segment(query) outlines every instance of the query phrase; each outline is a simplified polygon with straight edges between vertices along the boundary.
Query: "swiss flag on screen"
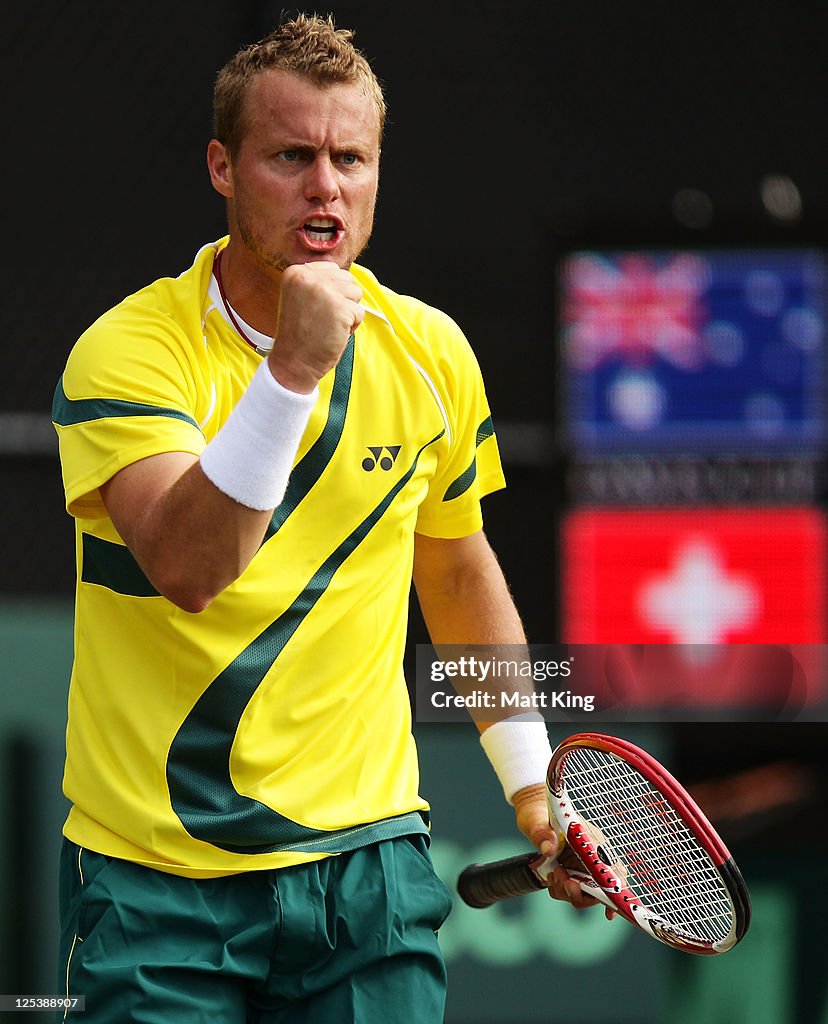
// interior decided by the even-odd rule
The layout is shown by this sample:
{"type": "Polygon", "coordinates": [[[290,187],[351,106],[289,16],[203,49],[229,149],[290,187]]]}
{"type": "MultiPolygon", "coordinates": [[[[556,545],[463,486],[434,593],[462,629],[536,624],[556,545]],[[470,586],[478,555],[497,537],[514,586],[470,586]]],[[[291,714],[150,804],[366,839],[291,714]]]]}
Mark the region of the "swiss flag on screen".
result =
{"type": "Polygon", "coordinates": [[[574,511],[563,525],[562,613],[564,642],[576,644],[733,644],[823,644],[826,639],[826,522],[823,513],[811,508],[761,509],[605,510],[597,509],[574,511]]]}

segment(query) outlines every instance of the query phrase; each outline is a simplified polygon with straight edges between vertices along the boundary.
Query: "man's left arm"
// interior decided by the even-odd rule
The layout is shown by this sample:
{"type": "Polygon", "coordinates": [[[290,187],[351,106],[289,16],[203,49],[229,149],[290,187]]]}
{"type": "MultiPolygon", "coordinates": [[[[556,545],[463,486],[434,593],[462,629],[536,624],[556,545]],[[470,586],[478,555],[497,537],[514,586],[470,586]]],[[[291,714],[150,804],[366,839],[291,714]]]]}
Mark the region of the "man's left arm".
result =
{"type": "MultiPolygon", "coordinates": [[[[414,581],[421,609],[433,645],[525,645],[526,639],[521,621],[499,563],[482,530],[468,536],[454,539],[439,539],[420,534],[415,535],[414,581]]],[[[540,777],[537,783],[525,786],[510,796],[510,802],[514,805],[519,829],[544,854],[553,855],[557,846],[556,835],[549,821],[543,777],[545,766],[539,766],[540,777]]],[[[555,898],[567,900],[577,907],[594,905],[595,901],[585,896],[577,883],[560,866],[556,871],[550,891],[555,898]]],[[[489,725],[477,723],[482,733],[489,725]]]]}

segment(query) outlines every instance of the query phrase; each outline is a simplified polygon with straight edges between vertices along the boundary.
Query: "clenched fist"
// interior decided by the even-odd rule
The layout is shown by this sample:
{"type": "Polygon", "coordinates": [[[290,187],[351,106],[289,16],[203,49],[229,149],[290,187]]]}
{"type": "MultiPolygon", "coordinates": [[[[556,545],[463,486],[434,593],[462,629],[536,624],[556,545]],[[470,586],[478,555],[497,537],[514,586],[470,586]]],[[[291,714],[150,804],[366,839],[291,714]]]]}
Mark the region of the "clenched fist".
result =
{"type": "Polygon", "coordinates": [[[269,367],[274,377],[285,388],[300,393],[311,393],[323,375],[337,364],[350,336],[364,318],[365,309],[359,304],[363,290],[350,273],[331,262],[322,261],[289,266],[282,274],[280,306],[274,345],[268,357],[269,367]]]}

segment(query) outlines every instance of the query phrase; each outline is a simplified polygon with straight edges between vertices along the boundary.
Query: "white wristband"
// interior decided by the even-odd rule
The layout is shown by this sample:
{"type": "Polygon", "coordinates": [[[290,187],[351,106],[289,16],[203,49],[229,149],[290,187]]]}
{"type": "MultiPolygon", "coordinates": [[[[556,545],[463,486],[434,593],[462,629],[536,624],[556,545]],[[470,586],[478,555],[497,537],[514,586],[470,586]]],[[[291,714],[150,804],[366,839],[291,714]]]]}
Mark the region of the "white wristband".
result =
{"type": "Polygon", "coordinates": [[[552,751],[548,737],[546,723],[536,711],[505,719],[492,725],[481,734],[480,742],[502,785],[507,801],[511,802],[514,795],[521,789],[527,786],[545,782],[552,751]]]}
{"type": "Polygon", "coordinates": [[[199,461],[203,472],[217,488],[241,504],[256,510],[269,510],[278,506],[284,495],[295,456],[310,415],[318,396],[318,389],[307,395],[289,391],[275,380],[265,360],[258,368],[246,390],[217,434],[202,451],[199,461]]]}

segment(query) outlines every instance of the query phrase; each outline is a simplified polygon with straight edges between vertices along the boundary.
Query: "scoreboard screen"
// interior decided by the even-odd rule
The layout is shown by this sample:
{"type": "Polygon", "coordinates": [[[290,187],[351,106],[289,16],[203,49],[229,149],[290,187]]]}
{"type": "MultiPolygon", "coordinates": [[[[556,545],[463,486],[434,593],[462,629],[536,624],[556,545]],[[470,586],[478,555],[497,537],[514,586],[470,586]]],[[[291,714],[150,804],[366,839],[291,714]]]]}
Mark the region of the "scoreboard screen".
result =
{"type": "Polygon", "coordinates": [[[825,341],[827,260],[818,249],[592,250],[572,252],[561,262],[558,288],[565,438],[572,455],[586,458],[616,453],[749,453],[758,449],[771,455],[816,450],[825,440],[825,341]]]}
{"type": "Polygon", "coordinates": [[[627,708],[657,706],[665,702],[684,708],[686,716],[711,705],[782,707],[793,703],[825,712],[826,566],[828,543],[825,514],[818,508],[579,509],[568,514],[562,528],[562,632],[565,643],[587,645],[596,664],[604,665],[604,645],[621,645],[626,649],[613,653],[612,686],[627,708]],[[792,645],[798,649],[798,681],[794,687],[793,660],[782,653],[792,645]]]}
{"type": "Polygon", "coordinates": [[[826,562],[828,552],[825,513],[812,508],[716,509],[590,509],[573,510],[563,523],[563,635],[568,643],[680,643],[684,644],[773,643],[821,644],[826,642],[826,562]]]}

